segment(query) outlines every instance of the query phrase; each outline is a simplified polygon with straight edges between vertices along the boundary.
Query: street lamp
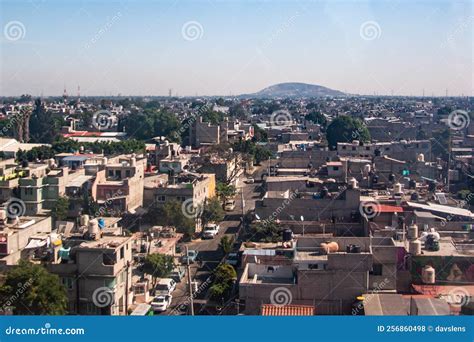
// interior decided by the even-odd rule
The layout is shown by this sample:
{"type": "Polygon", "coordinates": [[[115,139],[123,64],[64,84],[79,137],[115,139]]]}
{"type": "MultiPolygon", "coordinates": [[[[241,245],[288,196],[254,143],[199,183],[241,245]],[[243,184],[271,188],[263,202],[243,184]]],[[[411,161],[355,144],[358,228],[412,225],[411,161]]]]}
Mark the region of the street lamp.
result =
{"type": "Polygon", "coordinates": [[[300,219],[303,223],[303,237],[305,234],[305,229],[304,218],[301,214],[300,219]]]}

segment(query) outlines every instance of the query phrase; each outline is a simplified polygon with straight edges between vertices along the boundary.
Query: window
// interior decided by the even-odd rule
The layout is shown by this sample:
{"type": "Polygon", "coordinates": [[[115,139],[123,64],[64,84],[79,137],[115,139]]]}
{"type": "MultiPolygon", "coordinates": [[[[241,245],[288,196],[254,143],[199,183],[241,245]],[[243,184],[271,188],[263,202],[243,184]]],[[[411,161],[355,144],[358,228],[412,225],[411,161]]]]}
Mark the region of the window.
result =
{"type": "Polygon", "coordinates": [[[354,145],[352,148],[352,151],[355,151],[356,149],[356,147],[354,145]]]}
{"type": "Polygon", "coordinates": [[[121,247],[120,252],[120,259],[123,259],[124,257],[124,247],[121,247]]]}
{"type": "Polygon", "coordinates": [[[113,170],[108,170],[108,175],[109,177],[113,177],[113,170]]]}
{"type": "Polygon", "coordinates": [[[382,275],[383,265],[381,264],[373,264],[372,269],[369,274],[376,276],[380,276],[382,275]]]}
{"type": "Polygon", "coordinates": [[[338,171],[339,169],[339,167],[337,166],[333,166],[333,171],[338,171]]]}
{"type": "Polygon", "coordinates": [[[367,150],[370,150],[370,147],[368,146],[367,145],[365,149],[367,150]]]}
{"type": "Polygon", "coordinates": [[[346,150],[346,146],[342,146],[342,149],[345,150],[346,150]]]}
{"type": "Polygon", "coordinates": [[[157,201],[160,202],[165,202],[166,200],[166,196],[162,195],[158,195],[160,196],[157,196],[157,201]]]}
{"type": "Polygon", "coordinates": [[[126,176],[127,178],[131,177],[131,171],[130,170],[126,170],[126,176]]]}

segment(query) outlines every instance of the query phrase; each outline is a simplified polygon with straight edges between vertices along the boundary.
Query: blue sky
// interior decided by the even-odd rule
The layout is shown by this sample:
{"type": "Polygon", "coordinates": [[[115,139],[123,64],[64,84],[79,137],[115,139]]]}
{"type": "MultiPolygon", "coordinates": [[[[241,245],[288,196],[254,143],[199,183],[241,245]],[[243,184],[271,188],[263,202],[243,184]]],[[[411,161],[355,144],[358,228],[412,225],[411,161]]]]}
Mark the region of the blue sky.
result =
{"type": "Polygon", "coordinates": [[[373,94],[421,95],[424,88],[426,95],[444,95],[447,87],[450,95],[473,95],[473,31],[474,15],[471,1],[221,1],[82,1],[18,0],[0,2],[0,22],[2,30],[0,39],[1,73],[0,95],[16,95],[24,93],[51,95],[61,94],[65,84],[70,94],[75,94],[79,84],[83,95],[167,95],[170,87],[176,95],[226,95],[253,92],[275,83],[293,81],[317,84],[352,93],[373,94]]]}

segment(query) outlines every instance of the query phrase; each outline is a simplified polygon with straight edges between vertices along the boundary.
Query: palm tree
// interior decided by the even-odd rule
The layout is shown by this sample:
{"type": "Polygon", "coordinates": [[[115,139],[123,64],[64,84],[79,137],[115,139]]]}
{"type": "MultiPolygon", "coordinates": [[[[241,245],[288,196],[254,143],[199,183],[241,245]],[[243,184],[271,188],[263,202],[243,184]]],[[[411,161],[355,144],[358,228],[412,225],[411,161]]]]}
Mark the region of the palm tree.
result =
{"type": "Polygon", "coordinates": [[[219,245],[219,247],[223,252],[225,254],[229,253],[231,251],[233,242],[233,238],[228,236],[229,235],[224,235],[221,239],[219,245]]]}

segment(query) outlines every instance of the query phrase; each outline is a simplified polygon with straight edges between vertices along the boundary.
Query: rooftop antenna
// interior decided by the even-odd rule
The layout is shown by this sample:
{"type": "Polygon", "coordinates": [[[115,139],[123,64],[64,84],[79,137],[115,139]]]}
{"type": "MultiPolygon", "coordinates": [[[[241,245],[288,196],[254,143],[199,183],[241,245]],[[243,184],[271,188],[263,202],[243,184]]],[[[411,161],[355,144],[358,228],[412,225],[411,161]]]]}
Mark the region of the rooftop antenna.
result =
{"type": "Polygon", "coordinates": [[[172,98],[172,88],[169,88],[168,94],[170,98],[171,96],[172,98]]]}
{"type": "Polygon", "coordinates": [[[448,88],[446,88],[446,97],[448,97],[448,88]]]}
{"type": "Polygon", "coordinates": [[[425,89],[423,87],[423,95],[422,95],[424,99],[425,95],[425,89]]]}

